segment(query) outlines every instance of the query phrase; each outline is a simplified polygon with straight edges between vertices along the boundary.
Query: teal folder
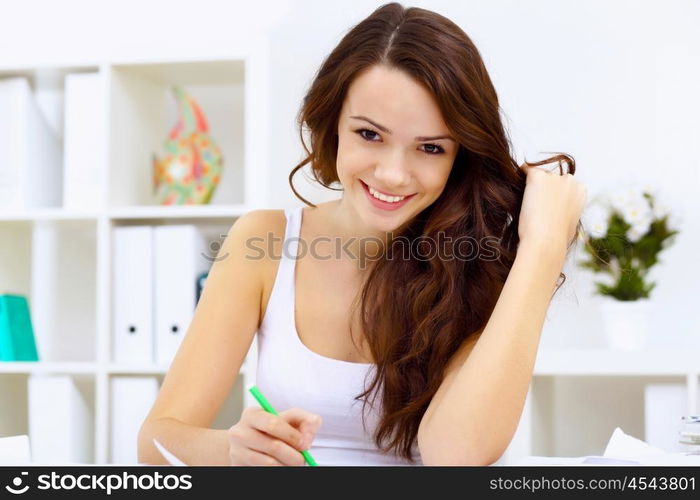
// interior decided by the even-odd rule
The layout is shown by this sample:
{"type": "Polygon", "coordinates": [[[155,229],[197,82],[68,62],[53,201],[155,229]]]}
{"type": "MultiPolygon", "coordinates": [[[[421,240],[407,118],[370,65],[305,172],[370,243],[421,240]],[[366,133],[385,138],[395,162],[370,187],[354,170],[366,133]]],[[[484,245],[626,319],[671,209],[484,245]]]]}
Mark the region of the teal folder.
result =
{"type": "Polygon", "coordinates": [[[5,294],[0,296],[0,361],[38,361],[38,357],[31,320],[28,303],[25,297],[16,295],[5,294]]]}

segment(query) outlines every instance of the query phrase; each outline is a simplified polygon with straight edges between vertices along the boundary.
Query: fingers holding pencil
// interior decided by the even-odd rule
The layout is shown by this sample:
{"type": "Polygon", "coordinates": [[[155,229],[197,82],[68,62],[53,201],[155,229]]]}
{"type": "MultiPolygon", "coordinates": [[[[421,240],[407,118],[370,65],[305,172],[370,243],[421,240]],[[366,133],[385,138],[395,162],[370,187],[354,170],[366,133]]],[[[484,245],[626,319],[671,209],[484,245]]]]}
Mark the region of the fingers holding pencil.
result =
{"type": "Polygon", "coordinates": [[[243,412],[240,421],[228,430],[229,440],[229,453],[232,465],[280,465],[303,466],[308,460],[308,449],[321,422],[320,417],[304,410],[295,408],[276,414],[272,414],[267,411],[257,407],[247,407],[243,412]]]}
{"type": "Polygon", "coordinates": [[[299,408],[292,408],[279,413],[279,415],[291,425],[300,431],[303,437],[303,446],[302,451],[307,450],[310,448],[316,434],[322,423],[322,418],[318,415],[299,408]]]}
{"type": "Polygon", "coordinates": [[[244,457],[253,465],[280,465],[303,466],[305,463],[304,458],[300,453],[299,449],[294,447],[288,442],[254,428],[248,428],[243,430],[243,441],[247,449],[243,450],[244,457]]]}
{"type": "MultiPolygon", "coordinates": [[[[283,418],[288,418],[293,422],[297,422],[298,427],[301,427],[301,421],[306,420],[310,421],[311,427],[305,426],[303,437],[298,446],[304,448],[310,446],[313,439],[313,435],[321,423],[321,417],[300,409],[296,408],[286,412],[283,418]]],[[[266,412],[279,417],[278,412],[255,385],[249,387],[249,391],[254,397],[266,412]]],[[[318,464],[308,450],[303,450],[301,453],[306,463],[311,466],[317,466],[318,464]]]]}
{"type": "Polygon", "coordinates": [[[304,443],[304,435],[279,416],[271,414],[258,407],[249,407],[244,409],[240,421],[228,430],[230,454],[232,465],[304,465],[304,459],[301,453],[304,443]]]}

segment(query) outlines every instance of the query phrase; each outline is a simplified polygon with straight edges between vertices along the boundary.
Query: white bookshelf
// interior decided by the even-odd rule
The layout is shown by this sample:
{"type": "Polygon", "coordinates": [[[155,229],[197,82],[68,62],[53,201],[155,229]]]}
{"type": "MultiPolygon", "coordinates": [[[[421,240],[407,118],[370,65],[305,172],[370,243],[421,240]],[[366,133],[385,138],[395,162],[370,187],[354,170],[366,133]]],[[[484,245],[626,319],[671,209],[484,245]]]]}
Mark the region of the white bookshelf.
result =
{"type": "MultiPolygon", "coordinates": [[[[647,384],[676,385],[684,387],[683,411],[687,414],[697,414],[700,409],[699,381],[700,377],[700,350],[691,348],[683,349],[670,347],[631,351],[618,351],[606,349],[539,349],[532,380],[517,431],[508,449],[497,463],[502,464],[516,463],[520,458],[529,455],[554,456],[601,455],[615,427],[621,427],[623,431],[640,439],[645,439],[644,391],[647,384]]],[[[669,407],[669,428],[674,433],[675,417],[669,407]]]]}
{"type": "MultiPolygon", "coordinates": [[[[90,434],[92,454],[87,461],[98,464],[110,464],[110,378],[115,376],[150,375],[161,383],[169,367],[149,364],[122,364],[113,362],[111,325],[112,297],[112,231],[115,227],[138,224],[158,225],[192,223],[199,225],[214,252],[237,217],[255,208],[269,208],[268,187],[268,41],[260,40],[239,53],[233,51],[225,56],[184,59],[87,61],[48,66],[0,67],[0,79],[22,75],[30,79],[32,90],[46,99],[43,110],[62,134],[64,79],[70,73],[90,72],[99,74],[106,113],[104,159],[97,166],[104,178],[101,206],[71,210],[58,206],[16,211],[0,210],[0,290],[29,297],[40,362],[0,362],[0,436],[28,434],[28,377],[37,374],[61,374],[73,377],[90,406],[93,423],[90,434]],[[169,89],[175,84],[183,86],[197,100],[207,117],[212,135],[225,156],[222,176],[210,204],[202,206],[158,206],[152,196],[151,153],[164,154],[163,142],[176,120],[176,102],[169,89]]],[[[236,422],[246,398],[240,376],[214,425],[223,428],[236,422]]],[[[254,354],[253,350],[240,371],[243,376],[254,354]]]]}

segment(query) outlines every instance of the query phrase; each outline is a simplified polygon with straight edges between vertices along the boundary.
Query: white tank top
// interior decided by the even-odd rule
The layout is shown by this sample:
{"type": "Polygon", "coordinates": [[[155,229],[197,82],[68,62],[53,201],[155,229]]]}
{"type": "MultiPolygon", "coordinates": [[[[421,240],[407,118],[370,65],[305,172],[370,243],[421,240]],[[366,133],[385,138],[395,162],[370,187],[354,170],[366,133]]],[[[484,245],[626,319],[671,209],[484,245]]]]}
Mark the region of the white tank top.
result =
{"type": "MultiPolygon", "coordinates": [[[[365,378],[368,387],[377,365],[343,361],[323,356],[309,349],[299,338],[295,325],[295,269],[303,206],[285,210],[287,221],[283,249],[276,276],[265,314],[258,331],[258,356],[256,384],[278,412],[295,407],[320,415],[323,420],[309,451],[319,465],[422,465],[418,449],[414,442],[413,452],[416,462],[412,464],[393,453],[383,453],[374,444],[372,437],[379,414],[368,401],[365,413],[366,433],[362,423],[363,400],[353,400],[364,390],[365,378]]],[[[381,404],[381,395],[377,395],[375,406],[381,404]]]]}

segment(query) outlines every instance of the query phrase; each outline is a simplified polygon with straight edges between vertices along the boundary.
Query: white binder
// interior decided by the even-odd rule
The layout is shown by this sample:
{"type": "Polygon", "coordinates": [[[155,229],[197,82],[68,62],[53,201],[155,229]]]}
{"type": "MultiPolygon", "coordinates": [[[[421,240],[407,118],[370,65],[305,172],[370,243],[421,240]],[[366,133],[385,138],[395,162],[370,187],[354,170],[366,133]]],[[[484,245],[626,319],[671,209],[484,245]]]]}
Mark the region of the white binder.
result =
{"type": "Polygon", "coordinates": [[[125,226],[113,228],[113,282],[114,286],[113,303],[113,358],[115,362],[152,364],[154,357],[153,305],[153,228],[149,226],[125,226]]]}
{"type": "Polygon", "coordinates": [[[0,79],[0,209],[20,211],[30,208],[60,206],[62,193],[62,176],[61,171],[62,147],[61,142],[52,129],[37,104],[27,78],[22,77],[0,79]]]}
{"type": "Polygon", "coordinates": [[[44,375],[32,374],[28,380],[28,399],[29,433],[32,461],[36,465],[83,464],[91,463],[91,437],[93,430],[89,407],[71,377],[67,375],[44,375]]]}
{"type": "Polygon", "coordinates": [[[166,366],[170,364],[186,332],[193,317],[196,305],[197,277],[208,270],[211,264],[211,257],[208,251],[205,238],[196,225],[169,225],[156,227],[154,239],[155,245],[155,329],[156,333],[155,344],[157,364],[166,366]]]}
{"type": "Polygon", "coordinates": [[[73,209],[99,208],[105,201],[103,179],[105,159],[103,147],[105,116],[101,74],[97,73],[76,73],[65,76],[64,153],[63,207],[73,209]]]}
{"type": "Polygon", "coordinates": [[[110,463],[120,465],[138,465],[138,433],[147,415],[154,403],[158,394],[159,386],[156,377],[142,376],[117,376],[111,378],[111,452],[110,463]]]}

